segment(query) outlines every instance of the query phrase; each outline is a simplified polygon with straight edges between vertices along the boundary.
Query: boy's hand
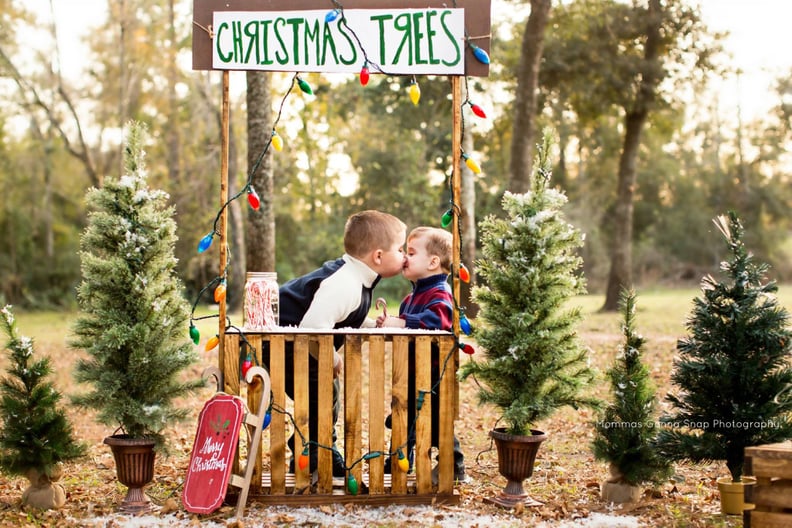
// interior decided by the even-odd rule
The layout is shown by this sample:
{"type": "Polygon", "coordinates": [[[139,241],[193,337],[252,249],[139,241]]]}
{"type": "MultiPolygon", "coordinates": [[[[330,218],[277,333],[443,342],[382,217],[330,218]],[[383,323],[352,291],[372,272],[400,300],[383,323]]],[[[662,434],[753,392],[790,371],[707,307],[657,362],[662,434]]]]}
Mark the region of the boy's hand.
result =
{"type": "Polygon", "coordinates": [[[338,352],[334,352],[334,378],[339,378],[341,372],[343,367],[343,363],[341,355],[338,352]]]}
{"type": "Polygon", "coordinates": [[[406,321],[400,317],[396,317],[384,315],[377,317],[377,326],[380,327],[403,328],[406,326],[406,321]]]}

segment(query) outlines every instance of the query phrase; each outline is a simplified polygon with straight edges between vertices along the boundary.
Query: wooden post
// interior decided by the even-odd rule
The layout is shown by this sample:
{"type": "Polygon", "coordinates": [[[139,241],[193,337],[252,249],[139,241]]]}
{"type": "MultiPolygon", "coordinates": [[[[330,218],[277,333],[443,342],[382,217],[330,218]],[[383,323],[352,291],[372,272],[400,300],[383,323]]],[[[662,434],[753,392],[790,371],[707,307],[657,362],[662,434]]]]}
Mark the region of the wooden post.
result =
{"type": "MultiPolygon", "coordinates": [[[[459,300],[460,292],[459,276],[460,264],[460,251],[461,243],[459,233],[460,220],[459,215],[459,202],[461,194],[461,170],[460,166],[461,150],[461,122],[462,118],[461,103],[461,85],[459,76],[451,76],[452,92],[452,113],[453,117],[452,132],[452,174],[451,191],[452,213],[453,257],[452,272],[452,286],[454,298],[459,300]]],[[[458,310],[454,310],[453,317],[453,331],[458,336],[460,329],[460,320],[458,310]]]]}
{"type": "MultiPolygon", "coordinates": [[[[452,287],[454,299],[461,303],[460,294],[460,263],[461,243],[460,236],[461,186],[461,170],[460,163],[462,148],[462,121],[461,76],[451,76],[452,90],[452,120],[453,124],[452,133],[452,180],[451,185],[453,210],[452,217],[453,251],[452,278],[452,287]]],[[[455,350],[454,355],[450,362],[450,372],[446,375],[453,375],[455,382],[453,396],[453,406],[455,418],[459,418],[459,392],[455,377],[459,367],[459,351],[455,350]]],[[[453,332],[455,336],[460,336],[460,315],[458,310],[453,311],[453,332]]]]}
{"type": "MultiPolygon", "coordinates": [[[[219,222],[219,276],[224,277],[227,258],[227,209],[225,205],[228,199],[229,144],[230,113],[229,92],[229,79],[230,73],[227,69],[222,72],[222,103],[221,126],[221,156],[220,179],[220,203],[222,210],[219,222]]],[[[218,360],[221,369],[225,362],[225,345],[226,302],[224,298],[219,303],[218,325],[219,345],[218,360]]],[[[228,377],[225,382],[228,383],[228,377]]]]}

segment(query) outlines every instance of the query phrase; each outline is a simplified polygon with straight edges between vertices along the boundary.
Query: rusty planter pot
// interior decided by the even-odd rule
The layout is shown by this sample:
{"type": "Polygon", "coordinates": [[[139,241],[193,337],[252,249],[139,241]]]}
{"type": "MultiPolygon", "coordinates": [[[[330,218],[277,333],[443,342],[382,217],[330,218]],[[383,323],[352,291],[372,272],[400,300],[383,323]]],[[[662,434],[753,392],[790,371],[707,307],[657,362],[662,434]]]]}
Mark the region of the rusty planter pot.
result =
{"type": "Polygon", "coordinates": [[[543,504],[529,497],[523,487],[523,481],[532,475],[536,457],[541,444],[548,436],[542,431],[532,430],[532,435],[514,435],[506,433],[504,428],[497,428],[490,431],[490,436],[494,441],[497,449],[499,469],[500,474],[506,478],[508,482],[500,495],[492,498],[486,498],[485,501],[493,503],[505,508],[513,508],[519,503],[529,506],[535,506],[543,504]]]}
{"type": "Polygon", "coordinates": [[[115,435],[104,438],[104,443],[110,446],[115,460],[118,481],[128,487],[127,493],[118,510],[127,513],[139,513],[151,511],[152,506],[150,501],[143,491],[144,486],[153,480],[155,453],[154,449],[155,441],[144,438],[132,438],[126,435],[115,435]]]}

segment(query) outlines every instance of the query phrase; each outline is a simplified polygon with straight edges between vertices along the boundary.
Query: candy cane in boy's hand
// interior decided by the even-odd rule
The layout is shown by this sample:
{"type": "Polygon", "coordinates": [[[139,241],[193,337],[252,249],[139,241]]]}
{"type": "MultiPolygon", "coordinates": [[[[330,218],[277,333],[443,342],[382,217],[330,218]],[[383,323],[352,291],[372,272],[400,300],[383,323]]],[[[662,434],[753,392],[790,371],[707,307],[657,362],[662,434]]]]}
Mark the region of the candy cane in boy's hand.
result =
{"type": "Polygon", "coordinates": [[[377,317],[376,322],[376,327],[383,327],[384,322],[387,318],[387,301],[381,297],[376,300],[375,305],[375,309],[382,309],[382,315],[377,317]]]}

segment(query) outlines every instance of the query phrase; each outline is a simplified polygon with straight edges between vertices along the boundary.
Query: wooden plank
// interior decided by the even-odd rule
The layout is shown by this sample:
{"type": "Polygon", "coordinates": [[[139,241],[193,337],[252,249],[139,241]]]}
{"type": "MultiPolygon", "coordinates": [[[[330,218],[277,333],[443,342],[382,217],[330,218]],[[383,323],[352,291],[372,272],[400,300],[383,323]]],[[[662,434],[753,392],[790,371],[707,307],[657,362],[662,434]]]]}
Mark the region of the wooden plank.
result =
{"type": "MultiPolygon", "coordinates": [[[[223,337],[223,353],[221,356],[223,360],[219,367],[223,373],[223,392],[232,395],[240,395],[239,366],[239,358],[240,340],[239,336],[235,334],[230,334],[223,337]]],[[[235,473],[239,472],[239,457],[237,452],[233,457],[231,472],[235,473]]]]}
{"type": "Polygon", "coordinates": [[[763,456],[755,456],[751,456],[751,475],[759,477],[765,476],[788,479],[792,479],[792,459],[772,458],[767,458],[763,456]]]}
{"type": "Polygon", "coordinates": [[[753,446],[745,448],[745,456],[746,456],[776,459],[783,459],[792,460],[792,440],[788,441],[771,444],[767,444],[758,446],[753,446]]]}
{"type": "Polygon", "coordinates": [[[319,474],[318,485],[318,493],[329,493],[332,489],[332,452],[328,449],[333,443],[332,439],[333,427],[332,419],[333,413],[333,376],[334,354],[333,340],[331,335],[323,335],[318,338],[319,379],[318,388],[318,441],[321,447],[318,451],[318,470],[319,474]]]}
{"type": "MultiPolygon", "coordinates": [[[[360,335],[351,335],[346,337],[344,349],[344,408],[345,414],[344,427],[344,443],[345,463],[348,468],[360,458],[362,445],[362,430],[361,417],[362,413],[361,400],[362,396],[361,392],[362,374],[361,368],[362,362],[362,340],[360,335]]],[[[362,466],[358,464],[350,471],[358,483],[362,483],[362,466]]]]}
{"type": "Polygon", "coordinates": [[[766,484],[761,484],[758,482],[753,486],[751,491],[750,502],[754,503],[757,509],[766,510],[770,507],[781,508],[788,508],[792,514],[792,481],[786,480],[777,480],[766,484]]]}
{"type": "MultiPolygon", "coordinates": [[[[294,395],[294,412],[293,417],[296,429],[300,431],[306,442],[310,439],[309,412],[309,340],[307,335],[297,335],[294,341],[294,395]]],[[[295,430],[294,437],[295,450],[292,454],[295,461],[294,467],[296,483],[298,489],[310,491],[310,465],[301,470],[297,462],[303,452],[304,446],[303,439],[295,430]]]]}
{"type": "Polygon", "coordinates": [[[432,489],[431,472],[432,468],[431,451],[432,390],[431,369],[431,337],[421,336],[415,339],[415,353],[416,405],[421,407],[416,412],[416,422],[415,467],[417,483],[417,494],[423,494],[431,493],[432,489]],[[423,393],[423,403],[419,403],[423,393]]]}
{"type": "MultiPolygon", "coordinates": [[[[274,0],[193,0],[192,66],[194,70],[212,70],[212,39],[209,31],[213,22],[213,11],[271,11],[325,9],[329,11],[334,6],[323,0],[292,0],[285,2],[274,0]]],[[[465,8],[465,26],[470,39],[476,45],[489,54],[491,43],[491,11],[490,0],[455,0],[453,7],[465,8]]],[[[394,8],[405,9],[409,8],[422,9],[429,7],[445,8],[449,6],[448,2],[441,0],[346,0],[343,4],[344,9],[371,9],[394,8]]],[[[487,76],[489,72],[489,65],[479,62],[474,56],[470,47],[465,45],[465,76],[487,76]]]]}
{"type": "Polygon", "coordinates": [[[224,340],[224,361],[219,366],[223,374],[223,379],[224,385],[223,392],[233,395],[240,395],[240,389],[239,355],[240,345],[240,339],[238,335],[234,334],[229,334],[224,340]]]}
{"type": "MultiPolygon", "coordinates": [[[[248,416],[256,417],[260,412],[259,405],[261,404],[263,388],[260,378],[256,377],[253,385],[247,385],[247,406],[249,410],[248,416]]],[[[253,465],[251,480],[252,492],[260,492],[259,488],[262,475],[262,451],[258,449],[255,459],[252,461],[253,465]]],[[[248,351],[253,357],[251,359],[254,365],[262,365],[262,336],[259,335],[247,336],[249,345],[253,349],[248,351]]],[[[255,432],[255,426],[247,426],[247,438],[251,440],[255,432]]],[[[251,460],[248,460],[247,464],[251,464],[251,460]]],[[[261,423],[256,425],[261,428],[261,423]]],[[[248,446],[248,452],[252,451],[248,446]]]]}
{"type": "Polygon", "coordinates": [[[439,494],[427,495],[407,494],[395,495],[356,495],[344,494],[342,489],[338,488],[329,494],[318,494],[306,495],[292,494],[280,496],[266,495],[249,497],[261,505],[299,507],[313,507],[331,504],[352,504],[361,506],[382,507],[393,505],[458,505],[461,499],[459,493],[443,495],[439,494]]]}
{"type": "MultiPolygon", "coordinates": [[[[401,446],[406,457],[407,427],[407,399],[408,377],[408,357],[409,341],[406,336],[395,336],[393,340],[391,417],[392,415],[391,451],[395,450],[401,446]]],[[[392,494],[407,494],[407,475],[399,467],[394,458],[391,462],[392,488],[392,494]]]]}
{"type": "Polygon", "coordinates": [[[438,493],[449,493],[453,491],[454,455],[453,451],[454,419],[456,415],[454,407],[454,393],[456,373],[453,369],[454,363],[453,358],[449,358],[449,354],[456,354],[453,341],[449,339],[438,339],[441,378],[439,389],[439,447],[439,458],[438,493]],[[446,370],[442,371],[445,364],[446,370]]]}
{"type": "Polygon", "coordinates": [[[745,525],[753,528],[792,528],[792,514],[784,513],[769,512],[757,511],[756,510],[748,512],[748,516],[749,522],[745,525]]]}
{"type": "MultiPolygon", "coordinates": [[[[286,446],[285,435],[286,415],[277,414],[272,417],[270,428],[270,454],[272,479],[271,494],[285,494],[285,456],[286,446]]],[[[270,339],[270,363],[269,367],[274,405],[276,409],[286,410],[285,371],[285,340],[283,335],[272,335],[270,339]]]]}
{"type": "MultiPolygon", "coordinates": [[[[384,415],[385,359],[385,342],[383,336],[372,336],[369,341],[369,452],[387,451],[384,436],[384,415]]],[[[381,494],[385,492],[384,483],[384,457],[378,457],[369,460],[369,494],[381,494]]]]}

